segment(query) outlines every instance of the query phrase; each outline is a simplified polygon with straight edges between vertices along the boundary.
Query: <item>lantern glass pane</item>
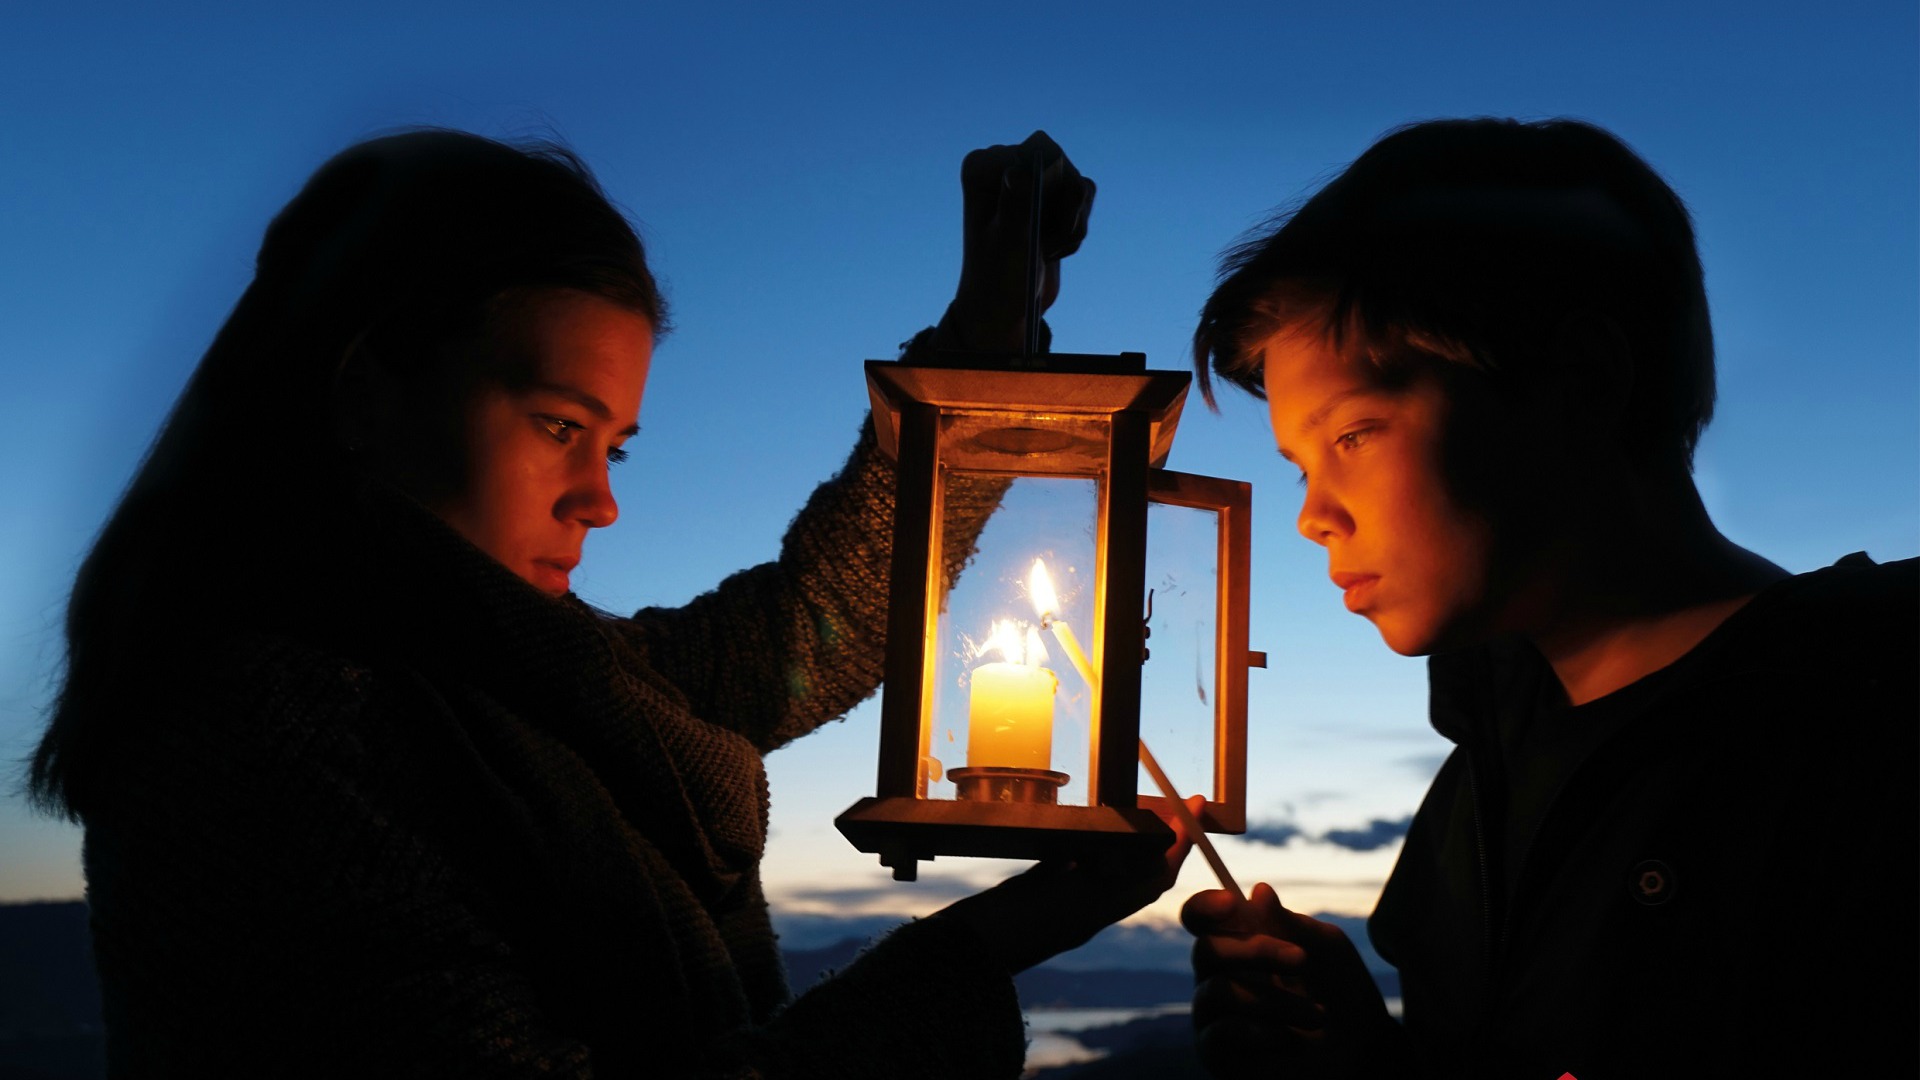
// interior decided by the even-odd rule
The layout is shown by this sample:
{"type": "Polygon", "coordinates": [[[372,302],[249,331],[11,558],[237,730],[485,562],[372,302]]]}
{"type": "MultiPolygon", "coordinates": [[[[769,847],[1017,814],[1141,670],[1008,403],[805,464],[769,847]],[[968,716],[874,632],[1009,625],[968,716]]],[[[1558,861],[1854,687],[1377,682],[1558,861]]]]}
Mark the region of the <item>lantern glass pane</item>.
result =
{"type": "MultiPolygon", "coordinates": [[[[1092,750],[1089,737],[1096,693],[1078,673],[1053,625],[1044,624],[1037,607],[1032,574],[1037,560],[1044,566],[1057,599],[1054,621],[1063,622],[1088,656],[1095,655],[1095,598],[1098,593],[1097,538],[1101,481],[1095,476],[1008,476],[1003,472],[981,473],[942,467],[941,486],[997,480],[1008,485],[999,506],[979,536],[973,553],[932,618],[928,677],[932,691],[923,707],[924,792],[931,799],[982,798],[991,801],[1023,801],[1021,797],[979,786],[991,778],[954,772],[971,767],[1010,768],[1066,775],[1049,793],[1056,805],[1088,805],[1092,750]]],[[[962,451],[963,460],[979,460],[970,451],[962,451]]]]}
{"type": "MultiPolygon", "coordinates": [[[[1219,636],[1219,515],[1215,511],[1156,502],[1149,505],[1146,585],[1152,590],[1147,662],[1142,666],[1141,736],[1182,796],[1201,793],[1215,800],[1216,718],[1219,636]]],[[[1159,790],[1143,767],[1139,772],[1139,793],[1159,796],[1159,790]]]]}

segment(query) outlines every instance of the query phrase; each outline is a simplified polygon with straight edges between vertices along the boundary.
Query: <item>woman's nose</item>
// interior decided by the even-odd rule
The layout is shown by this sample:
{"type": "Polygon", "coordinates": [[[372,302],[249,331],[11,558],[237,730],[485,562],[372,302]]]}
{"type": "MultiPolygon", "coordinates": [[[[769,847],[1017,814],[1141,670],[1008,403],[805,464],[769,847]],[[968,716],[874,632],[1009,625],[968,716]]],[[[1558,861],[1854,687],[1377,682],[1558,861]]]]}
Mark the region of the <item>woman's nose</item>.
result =
{"type": "Polygon", "coordinates": [[[556,509],[556,516],[567,521],[577,521],[591,528],[608,527],[616,521],[619,513],[617,502],[610,488],[608,467],[602,462],[587,465],[578,481],[563,497],[556,509]]]}

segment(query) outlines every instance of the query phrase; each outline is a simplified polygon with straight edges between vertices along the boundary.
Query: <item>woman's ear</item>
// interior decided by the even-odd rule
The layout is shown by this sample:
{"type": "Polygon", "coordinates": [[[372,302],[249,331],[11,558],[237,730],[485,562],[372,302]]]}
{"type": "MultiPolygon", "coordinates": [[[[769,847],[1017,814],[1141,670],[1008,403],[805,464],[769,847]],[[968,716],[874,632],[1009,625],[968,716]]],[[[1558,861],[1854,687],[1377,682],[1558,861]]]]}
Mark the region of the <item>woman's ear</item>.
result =
{"type": "Polygon", "coordinates": [[[330,405],[333,433],[337,443],[353,457],[370,460],[385,457],[391,450],[401,406],[397,381],[365,346],[365,336],[361,335],[349,344],[334,374],[330,405]]]}
{"type": "Polygon", "coordinates": [[[459,483],[464,470],[461,407],[458,392],[436,384],[423,385],[403,367],[399,370],[358,338],[346,350],[333,375],[330,406],[332,435],[359,473],[395,485],[425,503],[439,497],[459,483]]]}

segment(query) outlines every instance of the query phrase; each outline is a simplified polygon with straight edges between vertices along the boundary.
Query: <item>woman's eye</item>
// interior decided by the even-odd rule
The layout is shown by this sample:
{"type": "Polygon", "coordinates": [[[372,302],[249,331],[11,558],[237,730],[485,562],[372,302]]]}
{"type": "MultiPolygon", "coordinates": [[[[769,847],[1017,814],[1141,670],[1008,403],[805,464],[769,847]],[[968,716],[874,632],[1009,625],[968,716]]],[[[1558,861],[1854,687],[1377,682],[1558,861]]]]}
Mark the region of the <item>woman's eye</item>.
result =
{"type": "Polygon", "coordinates": [[[558,443],[565,444],[570,443],[575,432],[584,430],[584,426],[576,422],[559,417],[542,415],[537,418],[545,432],[558,443]]]}
{"type": "Polygon", "coordinates": [[[628,460],[629,452],[619,447],[609,447],[607,454],[607,459],[610,465],[616,465],[621,464],[628,460]]]}
{"type": "Polygon", "coordinates": [[[1351,450],[1356,449],[1367,441],[1373,433],[1374,429],[1369,427],[1354,430],[1343,433],[1335,439],[1336,444],[1343,450],[1351,450]]]}

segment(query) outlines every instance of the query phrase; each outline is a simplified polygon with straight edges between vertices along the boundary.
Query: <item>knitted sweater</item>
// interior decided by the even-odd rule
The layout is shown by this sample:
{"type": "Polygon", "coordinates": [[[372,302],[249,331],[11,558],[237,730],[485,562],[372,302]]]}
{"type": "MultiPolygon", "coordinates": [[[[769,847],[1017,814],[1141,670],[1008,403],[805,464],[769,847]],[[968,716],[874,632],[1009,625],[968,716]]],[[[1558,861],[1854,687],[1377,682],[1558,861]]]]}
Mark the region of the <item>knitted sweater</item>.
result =
{"type": "MultiPolygon", "coordinates": [[[[758,876],[769,805],[761,755],[847,711],[880,680],[894,475],[865,434],[842,474],[820,487],[789,529],[778,561],[743,571],[685,607],[619,619],[538,593],[416,506],[392,494],[372,498],[367,549],[341,587],[270,631],[258,621],[207,647],[203,661],[136,699],[147,714],[109,768],[114,797],[88,810],[85,859],[113,1076],[1016,1076],[1023,1060],[1023,1031],[1011,980],[970,930],[936,916],[903,927],[818,988],[790,1003],[758,876]]],[[[998,492],[985,489],[952,497],[954,519],[977,530],[998,492]]]]}

